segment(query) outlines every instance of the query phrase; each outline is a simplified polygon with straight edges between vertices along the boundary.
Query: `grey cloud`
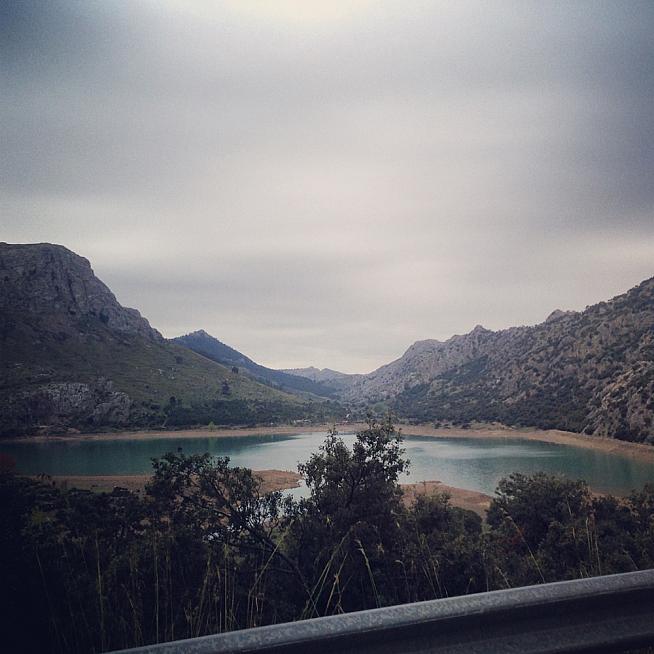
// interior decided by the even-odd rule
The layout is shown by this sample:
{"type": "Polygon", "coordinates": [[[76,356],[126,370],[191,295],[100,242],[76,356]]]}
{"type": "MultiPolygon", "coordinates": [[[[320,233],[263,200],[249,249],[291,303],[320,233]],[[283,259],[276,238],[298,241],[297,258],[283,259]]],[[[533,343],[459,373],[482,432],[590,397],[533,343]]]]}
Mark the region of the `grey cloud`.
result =
{"type": "Polygon", "coordinates": [[[363,372],[399,355],[415,338],[444,338],[482,323],[492,328],[542,320],[553,307],[579,308],[620,291],[653,274],[654,246],[654,123],[650,104],[654,93],[654,5],[648,2],[471,2],[367,3],[335,20],[295,21],[256,12],[248,1],[218,4],[169,1],[155,3],[5,2],[0,5],[2,49],[2,239],[13,241],[58,241],[87,256],[124,303],[139,307],[167,336],[201,327],[263,362],[283,366],[313,364],[363,372]]]}

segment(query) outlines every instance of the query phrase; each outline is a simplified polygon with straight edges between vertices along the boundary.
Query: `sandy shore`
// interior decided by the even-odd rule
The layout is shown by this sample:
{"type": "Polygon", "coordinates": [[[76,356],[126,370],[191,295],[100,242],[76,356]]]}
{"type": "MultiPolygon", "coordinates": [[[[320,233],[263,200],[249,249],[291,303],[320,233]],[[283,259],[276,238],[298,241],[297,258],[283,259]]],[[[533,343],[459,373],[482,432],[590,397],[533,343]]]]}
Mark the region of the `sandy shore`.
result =
{"type": "Polygon", "coordinates": [[[405,484],[401,485],[404,495],[404,500],[406,504],[412,504],[419,495],[431,495],[437,492],[447,492],[450,496],[450,504],[460,508],[473,511],[483,518],[490,505],[492,497],[483,493],[446,485],[439,481],[424,481],[419,483],[405,484]]]}
{"type": "MultiPolygon", "coordinates": [[[[512,428],[494,425],[463,429],[454,427],[446,428],[435,428],[429,425],[399,425],[404,435],[416,437],[477,439],[500,438],[522,439],[576,446],[612,454],[618,454],[631,457],[654,464],[654,446],[602,437],[586,435],[558,430],[542,430],[526,428],[512,428]]],[[[284,435],[301,434],[310,432],[323,433],[332,428],[333,424],[322,425],[268,426],[245,428],[196,429],[175,431],[149,431],[115,432],[53,436],[34,436],[17,439],[0,439],[0,443],[24,441],[34,442],[124,440],[180,439],[204,437],[211,438],[239,437],[257,435],[284,435]]],[[[340,433],[352,433],[367,427],[362,423],[335,424],[340,433]]]]}
{"type": "MultiPolygon", "coordinates": [[[[148,473],[138,475],[96,475],[92,476],[70,475],[53,476],[49,478],[59,488],[75,488],[100,492],[110,492],[116,487],[125,488],[134,492],[141,492],[151,477],[148,473]]],[[[301,476],[296,472],[277,470],[272,469],[255,471],[252,472],[261,479],[263,492],[267,492],[298,487],[301,476]]]]}
{"type": "MultiPolygon", "coordinates": [[[[446,485],[439,481],[426,481],[422,482],[401,485],[404,495],[405,504],[412,504],[418,495],[425,494],[429,495],[438,492],[447,492],[451,497],[450,502],[454,506],[474,511],[483,517],[490,504],[490,496],[477,492],[446,485]]],[[[148,473],[139,475],[98,475],[92,476],[70,475],[54,476],[49,479],[59,488],[76,488],[98,492],[110,492],[116,487],[124,488],[137,493],[143,492],[145,486],[151,477],[148,473]]],[[[262,491],[266,492],[289,489],[298,487],[301,476],[296,472],[277,470],[252,471],[262,480],[262,491]]]]}
{"type": "MultiPolygon", "coordinates": [[[[79,434],[26,436],[0,439],[0,443],[31,442],[69,442],[92,441],[121,440],[147,440],[166,439],[209,438],[228,438],[258,435],[288,435],[312,433],[323,433],[334,427],[333,423],[320,425],[284,426],[263,426],[207,429],[165,430],[110,432],[79,434]]],[[[354,432],[365,427],[362,423],[353,423],[346,425],[337,425],[338,430],[344,433],[354,432]]]]}
{"type": "Polygon", "coordinates": [[[541,430],[535,429],[499,427],[462,429],[454,428],[437,429],[429,426],[407,426],[402,426],[402,433],[406,436],[420,436],[438,438],[488,439],[493,438],[502,438],[530,440],[574,446],[612,454],[618,454],[634,458],[654,464],[654,446],[598,436],[593,436],[558,430],[541,430]]]}

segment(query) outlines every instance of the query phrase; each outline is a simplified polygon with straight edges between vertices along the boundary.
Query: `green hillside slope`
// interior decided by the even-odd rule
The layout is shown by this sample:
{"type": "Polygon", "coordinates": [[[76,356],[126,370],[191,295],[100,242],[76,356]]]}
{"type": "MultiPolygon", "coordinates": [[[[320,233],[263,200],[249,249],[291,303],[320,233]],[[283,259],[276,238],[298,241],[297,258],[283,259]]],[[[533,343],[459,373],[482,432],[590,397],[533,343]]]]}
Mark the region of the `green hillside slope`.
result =
{"type": "Polygon", "coordinates": [[[530,327],[518,327],[494,332],[478,326],[470,333],[441,342],[432,340],[417,342],[398,360],[356,380],[342,395],[342,399],[365,407],[380,400],[403,415],[417,420],[465,422],[474,421],[499,421],[507,424],[562,429],[643,442],[654,442],[654,279],[649,279],[623,294],[579,312],[555,312],[543,323],[530,327]]]}
{"type": "Polygon", "coordinates": [[[223,343],[203,330],[193,332],[170,340],[181,346],[228,367],[235,366],[246,371],[259,381],[271,385],[287,392],[310,394],[321,397],[334,397],[335,389],[327,384],[319,383],[307,378],[282,371],[268,368],[259,364],[235,349],[223,343]]]}
{"type": "Polygon", "coordinates": [[[95,277],[88,262],[61,246],[0,244],[0,345],[2,354],[0,366],[0,432],[4,434],[30,433],[36,430],[55,432],[71,428],[85,430],[112,427],[140,427],[203,424],[237,424],[320,417],[333,406],[304,400],[269,387],[166,340],[135,310],[122,307],[106,286],[95,277]]]}

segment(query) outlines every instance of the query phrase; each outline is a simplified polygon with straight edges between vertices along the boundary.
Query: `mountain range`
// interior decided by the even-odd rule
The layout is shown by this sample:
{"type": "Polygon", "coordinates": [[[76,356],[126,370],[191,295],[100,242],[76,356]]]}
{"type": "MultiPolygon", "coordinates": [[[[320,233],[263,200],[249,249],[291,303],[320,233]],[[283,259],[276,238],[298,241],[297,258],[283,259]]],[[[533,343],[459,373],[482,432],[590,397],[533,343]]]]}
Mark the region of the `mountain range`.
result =
{"type": "Polygon", "coordinates": [[[469,333],[445,341],[427,340],[416,342],[399,359],[368,374],[352,379],[340,396],[340,400],[360,406],[381,403],[400,414],[419,421],[452,422],[460,425],[471,421],[498,422],[510,425],[554,428],[636,441],[654,442],[654,279],[648,279],[626,293],[578,312],[556,310],[542,324],[492,331],[478,326],[469,333]]]}
{"type": "Polygon", "coordinates": [[[1,243],[0,252],[0,433],[7,435],[75,429],[87,431],[108,428],[180,426],[198,424],[251,424],[333,417],[332,403],[291,394],[261,383],[246,372],[235,371],[161,336],[137,310],[122,307],[108,288],[94,274],[88,261],[62,246],[47,244],[14,245],[1,243]]]}
{"type": "Polygon", "coordinates": [[[261,365],[202,330],[166,341],[136,310],[122,307],[108,288],[95,276],[88,261],[61,246],[48,244],[14,245],[0,243],[0,402],[0,433],[12,434],[59,430],[228,424],[274,423],[292,420],[320,420],[392,410],[406,419],[463,426],[471,422],[500,422],[508,425],[563,429],[642,442],[654,442],[654,279],[649,279],[623,294],[580,311],[554,311],[542,324],[493,331],[478,326],[467,334],[454,336],[446,341],[426,340],[413,343],[402,357],[370,373],[351,375],[328,369],[306,368],[274,370],[261,365]]]}
{"type": "Polygon", "coordinates": [[[351,385],[357,379],[364,377],[364,375],[342,373],[328,368],[319,369],[312,366],[311,367],[288,369],[284,369],[283,372],[290,374],[294,376],[299,376],[328,387],[334,389],[337,393],[343,391],[351,385]]]}
{"type": "Polygon", "coordinates": [[[187,348],[225,366],[242,368],[252,374],[256,380],[289,392],[309,393],[317,396],[328,397],[333,397],[336,392],[335,385],[330,385],[328,379],[314,379],[306,375],[295,374],[291,371],[276,370],[260,365],[245,355],[220,341],[203,330],[197,330],[189,334],[171,339],[175,343],[187,348]]]}

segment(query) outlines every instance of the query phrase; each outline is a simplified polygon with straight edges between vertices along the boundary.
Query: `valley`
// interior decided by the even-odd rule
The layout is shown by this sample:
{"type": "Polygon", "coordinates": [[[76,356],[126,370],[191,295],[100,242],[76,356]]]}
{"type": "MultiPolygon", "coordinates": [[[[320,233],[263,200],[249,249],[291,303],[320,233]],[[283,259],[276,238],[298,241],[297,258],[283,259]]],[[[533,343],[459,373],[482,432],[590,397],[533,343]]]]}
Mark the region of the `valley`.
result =
{"type": "Polygon", "coordinates": [[[363,419],[370,412],[380,416],[390,411],[406,422],[466,429],[473,423],[494,423],[517,429],[560,430],[632,442],[654,442],[654,278],[621,295],[578,312],[554,310],[544,323],[493,332],[481,327],[443,342],[430,340],[416,342],[399,359],[367,374],[350,375],[327,369],[309,368],[276,370],[261,365],[201,329],[167,341],[137,310],[122,307],[108,288],[95,276],[88,261],[61,246],[0,244],[0,271],[4,271],[0,295],[0,336],[3,354],[0,369],[0,435],[8,436],[130,430],[161,430],[194,427],[304,425],[363,419]]]}

